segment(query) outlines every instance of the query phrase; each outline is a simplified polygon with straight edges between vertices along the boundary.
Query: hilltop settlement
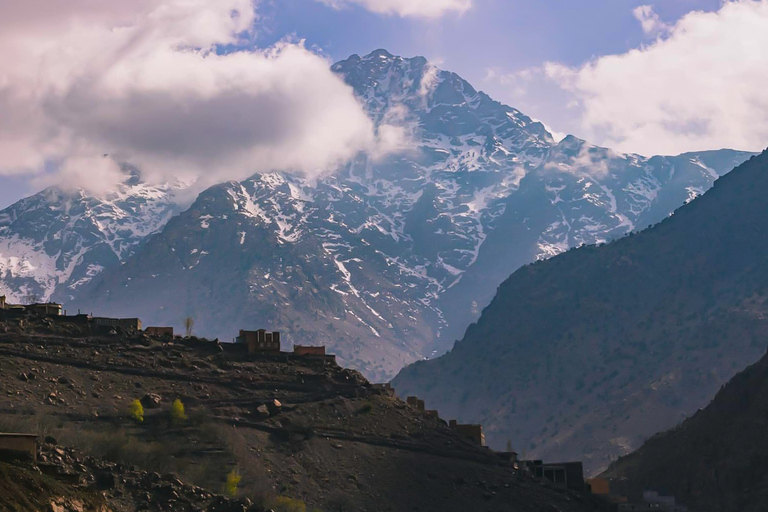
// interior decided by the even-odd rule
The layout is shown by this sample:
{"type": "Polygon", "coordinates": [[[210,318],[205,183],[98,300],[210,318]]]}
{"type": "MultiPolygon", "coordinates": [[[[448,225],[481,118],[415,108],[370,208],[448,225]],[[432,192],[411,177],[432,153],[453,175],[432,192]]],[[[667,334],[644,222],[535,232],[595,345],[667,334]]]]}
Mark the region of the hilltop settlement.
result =
{"type": "Polygon", "coordinates": [[[295,345],[290,352],[282,351],[281,333],[267,330],[240,330],[234,344],[178,335],[169,327],[143,327],[138,318],[103,318],[81,313],[68,315],[61,304],[12,304],[0,299],[0,379],[4,392],[0,397],[0,486],[8,500],[0,510],[28,510],[31,491],[24,486],[23,472],[34,474],[35,496],[45,496],[45,508],[54,512],[95,510],[105,502],[111,510],[318,510],[327,511],[476,510],[569,511],[612,510],[609,502],[592,493],[579,462],[556,463],[520,460],[516,451],[496,452],[484,446],[483,427],[444,420],[415,396],[400,400],[389,384],[371,384],[357,372],[340,367],[324,347],[295,345]]]}

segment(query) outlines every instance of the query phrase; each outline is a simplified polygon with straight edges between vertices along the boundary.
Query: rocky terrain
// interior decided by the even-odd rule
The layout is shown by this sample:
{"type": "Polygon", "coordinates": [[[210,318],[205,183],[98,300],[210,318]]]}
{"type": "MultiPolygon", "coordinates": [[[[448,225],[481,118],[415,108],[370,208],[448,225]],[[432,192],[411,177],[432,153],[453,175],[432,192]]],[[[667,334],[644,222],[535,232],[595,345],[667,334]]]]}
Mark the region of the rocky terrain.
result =
{"type": "Polygon", "coordinates": [[[255,505],[247,499],[237,500],[214,494],[195,486],[185,484],[173,475],[162,475],[87,456],[70,449],[58,446],[54,438],[48,437],[40,447],[37,462],[34,466],[22,461],[0,462],[0,511],[18,512],[35,511],[68,512],[132,512],[136,510],[156,511],[171,510],[191,510],[203,512],[264,512],[264,507],[255,505]]]}
{"type": "Polygon", "coordinates": [[[136,172],[120,190],[104,200],[50,189],[0,212],[0,292],[19,302],[33,296],[66,302],[72,311],[79,309],[103,315],[138,315],[147,323],[180,327],[187,316],[195,318],[198,334],[227,339],[239,328],[266,327],[284,332],[288,343],[293,339],[328,344],[343,362],[377,381],[388,380],[407,363],[446,352],[491,300],[499,283],[522,265],[558,254],[571,247],[606,241],[662,220],[680,205],[708,189],[714,180],[751,156],[747,153],[725,150],[668,157],[619,154],[570,136],[557,143],[544,126],[517,110],[493,100],[454,73],[439,69],[421,57],[406,59],[379,50],[363,57],[355,55],[333,66],[355,92],[377,126],[399,126],[406,135],[406,149],[388,156],[363,154],[341,169],[327,169],[312,177],[273,172],[208,188],[180,215],[173,217],[178,188],[143,184],[136,172]]]}
{"type": "MultiPolygon", "coordinates": [[[[84,324],[22,318],[0,322],[0,430],[30,432],[53,437],[62,445],[75,447],[83,455],[55,454],[88,482],[90,473],[104,471],[117,477],[109,480],[107,501],[122,497],[138,509],[157,502],[154,494],[144,495],[145,481],[177,501],[177,505],[163,510],[211,510],[217,494],[235,494],[243,504],[283,510],[355,511],[449,510],[584,511],[597,507],[585,496],[555,489],[542,482],[524,478],[496,454],[458,437],[443,421],[413,409],[387,391],[370,385],[359,373],[339,367],[331,361],[288,356],[252,358],[230,345],[195,339],[162,340],[117,329],[95,332],[84,324]],[[141,418],[131,406],[135,399],[143,403],[141,418]],[[172,410],[177,399],[185,407],[183,416],[172,410]],[[242,477],[232,490],[232,475],[242,477]]],[[[74,494],[74,498],[83,499],[90,495],[74,494]]]]}
{"type": "Polygon", "coordinates": [[[162,228],[173,215],[180,211],[174,194],[184,188],[183,183],[151,185],[142,182],[137,170],[126,167],[126,180],[114,192],[102,197],[91,196],[82,191],[69,192],[55,187],[48,188],[5,209],[0,214],[0,292],[19,302],[50,299],[54,295],[63,301],[76,295],[81,287],[106,270],[117,266],[136,251],[137,247],[150,235],[162,228]]]}
{"type": "Polygon", "coordinates": [[[611,457],[628,454],[654,433],[668,429],[709,402],[716,391],[736,373],[763,356],[768,328],[768,273],[765,266],[768,243],[760,234],[768,228],[764,199],[768,193],[768,153],[762,153],[718,180],[712,189],[657,225],[609,244],[585,247],[521,268],[502,284],[493,302],[448,355],[409,366],[392,382],[400,394],[417,394],[448,415],[486,425],[489,444],[501,448],[509,439],[520,452],[547,459],[583,459],[592,471],[606,467],[611,457]]]}
{"type": "Polygon", "coordinates": [[[768,442],[765,435],[768,423],[768,356],[764,356],[760,361],[737,375],[718,392],[711,404],[696,413],[674,429],[654,436],[638,450],[612,464],[602,476],[609,479],[613,488],[618,492],[634,496],[649,488],[664,488],[696,512],[757,512],[765,510],[768,499],[768,442]]]}

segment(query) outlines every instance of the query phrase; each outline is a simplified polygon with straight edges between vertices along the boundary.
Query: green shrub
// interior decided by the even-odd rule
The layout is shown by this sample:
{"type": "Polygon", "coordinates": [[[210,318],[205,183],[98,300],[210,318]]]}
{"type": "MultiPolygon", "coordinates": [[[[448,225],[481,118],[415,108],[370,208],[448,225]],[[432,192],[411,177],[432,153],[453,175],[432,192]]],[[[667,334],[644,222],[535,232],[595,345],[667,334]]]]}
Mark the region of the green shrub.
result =
{"type": "Polygon", "coordinates": [[[129,410],[129,414],[132,419],[139,422],[144,422],[144,409],[141,403],[137,398],[131,402],[129,410]]]}
{"type": "Polygon", "coordinates": [[[238,487],[240,482],[242,478],[237,469],[233,469],[227,476],[226,482],[225,486],[226,494],[232,497],[236,497],[238,493],[238,487]]]}
{"type": "Polygon", "coordinates": [[[306,506],[304,502],[299,500],[293,499],[289,497],[281,496],[275,499],[274,508],[276,512],[306,512],[306,506]]]}
{"type": "Polygon", "coordinates": [[[173,422],[179,423],[185,421],[187,418],[184,406],[180,399],[176,399],[172,404],[171,409],[171,418],[173,422]]]}

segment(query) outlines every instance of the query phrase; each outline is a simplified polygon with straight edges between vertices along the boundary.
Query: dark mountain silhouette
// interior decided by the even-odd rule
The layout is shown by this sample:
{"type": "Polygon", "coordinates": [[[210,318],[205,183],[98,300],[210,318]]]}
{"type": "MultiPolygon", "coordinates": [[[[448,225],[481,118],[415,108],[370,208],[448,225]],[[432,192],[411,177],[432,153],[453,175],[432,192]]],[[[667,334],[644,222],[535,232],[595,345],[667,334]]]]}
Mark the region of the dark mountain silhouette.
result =
{"type": "Polygon", "coordinates": [[[635,496],[647,488],[664,488],[696,512],[763,512],[768,504],[768,356],[737,375],[717,394],[713,402],[673,430],[654,436],[637,451],[613,464],[604,475],[611,480],[614,489],[635,496]]]}

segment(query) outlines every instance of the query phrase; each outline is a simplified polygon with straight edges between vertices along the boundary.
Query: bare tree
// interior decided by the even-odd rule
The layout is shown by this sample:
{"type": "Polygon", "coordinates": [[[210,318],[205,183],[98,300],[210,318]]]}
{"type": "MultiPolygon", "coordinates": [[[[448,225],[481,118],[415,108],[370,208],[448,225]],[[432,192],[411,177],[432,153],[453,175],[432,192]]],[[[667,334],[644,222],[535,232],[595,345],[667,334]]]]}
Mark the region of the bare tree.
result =
{"type": "Polygon", "coordinates": [[[186,334],[186,337],[191,337],[194,325],[194,319],[190,316],[189,316],[185,318],[184,323],[185,330],[186,334]]]}
{"type": "Polygon", "coordinates": [[[30,293],[27,293],[24,299],[27,305],[29,305],[39,303],[41,299],[39,295],[33,292],[28,292],[30,293]]]}

